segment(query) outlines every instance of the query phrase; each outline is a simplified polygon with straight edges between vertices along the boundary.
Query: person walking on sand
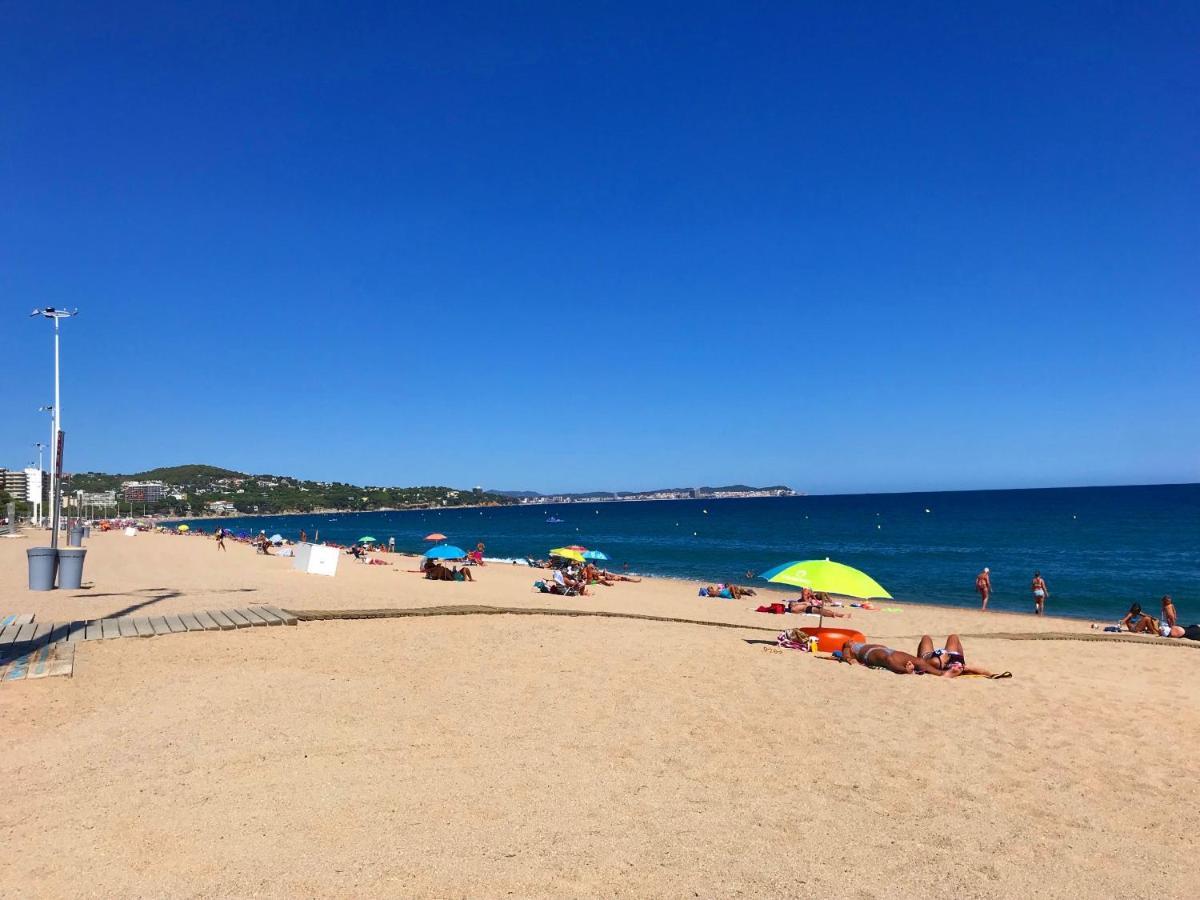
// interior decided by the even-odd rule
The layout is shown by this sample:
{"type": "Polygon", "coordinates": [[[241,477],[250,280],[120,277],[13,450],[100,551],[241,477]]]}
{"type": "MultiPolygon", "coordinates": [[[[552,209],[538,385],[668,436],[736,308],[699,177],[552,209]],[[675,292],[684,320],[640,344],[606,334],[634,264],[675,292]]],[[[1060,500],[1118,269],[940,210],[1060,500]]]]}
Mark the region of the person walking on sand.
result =
{"type": "Polygon", "coordinates": [[[977,577],[975,583],[975,589],[980,594],[982,601],[982,611],[986,611],[991,592],[990,571],[986,566],[977,577]]]}
{"type": "Polygon", "coordinates": [[[218,549],[223,552],[227,550],[224,543],[224,530],[218,527],[215,533],[217,542],[218,549]]]}
{"type": "Polygon", "coordinates": [[[1031,586],[1035,607],[1035,615],[1043,615],[1045,602],[1048,596],[1048,591],[1046,583],[1038,570],[1032,579],[1031,586]]]}

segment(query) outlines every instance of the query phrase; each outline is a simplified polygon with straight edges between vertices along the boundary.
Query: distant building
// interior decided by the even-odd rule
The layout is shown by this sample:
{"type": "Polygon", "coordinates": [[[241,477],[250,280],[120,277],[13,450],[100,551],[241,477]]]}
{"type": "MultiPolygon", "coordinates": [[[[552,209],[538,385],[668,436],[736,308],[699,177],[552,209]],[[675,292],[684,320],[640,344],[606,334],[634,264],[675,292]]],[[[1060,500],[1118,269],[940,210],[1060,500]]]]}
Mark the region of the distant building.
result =
{"type": "Polygon", "coordinates": [[[82,492],[81,498],[83,505],[112,505],[116,503],[116,494],[115,490],[106,490],[108,491],[90,492],[82,492]]]}
{"type": "Polygon", "coordinates": [[[166,498],[171,490],[163,481],[150,481],[140,482],[130,481],[122,483],[122,493],[125,501],[144,502],[154,502],[166,498]]]}
{"type": "Polygon", "coordinates": [[[16,470],[0,469],[0,489],[10,494],[16,499],[24,500],[28,498],[28,481],[26,472],[22,470],[16,470]]]}
{"type": "Polygon", "coordinates": [[[38,503],[49,506],[49,480],[40,468],[28,467],[24,471],[26,483],[24,499],[31,503],[38,503]]]}
{"type": "Polygon", "coordinates": [[[231,515],[237,513],[237,508],[233,503],[226,501],[210,501],[205,504],[205,509],[212,514],[221,515],[231,515]]]}

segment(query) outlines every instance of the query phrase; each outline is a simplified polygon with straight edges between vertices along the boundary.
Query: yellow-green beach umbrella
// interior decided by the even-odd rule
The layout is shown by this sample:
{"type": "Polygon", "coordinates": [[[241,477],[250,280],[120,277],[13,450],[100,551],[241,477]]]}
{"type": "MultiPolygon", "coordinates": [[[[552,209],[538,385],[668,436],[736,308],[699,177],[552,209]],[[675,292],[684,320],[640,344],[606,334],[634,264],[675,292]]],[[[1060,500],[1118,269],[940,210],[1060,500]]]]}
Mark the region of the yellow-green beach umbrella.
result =
{"type": "Polygon", "coordinates": [[[190,530],[188,525],[184,524],[180,524],[177,529],[180,532],[186,532],[190,530]]]}
{"type": "Polygon", "coordinates": [[[827,559],[789,562],[770,570],[759,576],[771,582],[809,588],[814,591],[860,598],[893,598],[876,580],[859,570],[827,559]]]}
{"type": "Polygon", "coordinates": [[[585,561],[583,555],[578,551],[566,547],[549,550],[550,555],[559,557],[582,563],[585,561]]]}

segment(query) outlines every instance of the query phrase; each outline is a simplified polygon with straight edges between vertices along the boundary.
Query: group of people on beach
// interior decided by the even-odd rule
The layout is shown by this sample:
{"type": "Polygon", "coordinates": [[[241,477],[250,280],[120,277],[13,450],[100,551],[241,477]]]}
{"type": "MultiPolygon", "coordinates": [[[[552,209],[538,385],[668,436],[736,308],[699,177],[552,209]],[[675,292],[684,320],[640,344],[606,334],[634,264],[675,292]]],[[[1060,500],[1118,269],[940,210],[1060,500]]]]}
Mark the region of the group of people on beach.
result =
{"type": "Polygon", "coordinates": [[[596,585],[610,587],[619,582],[640,582],[642,578],[599,568],[594,562],[588,561],[580,564],[566,558],[554,557],[547,561],[528,560],[531,567],[551,569],[550,578],[535,582],[534,586],[542,592],[551,594],[589,596],[588,587],[596,585]]]}
{"type": "MultiPolygon", "coordinates": [[[[1031,588],[1035,615],[1045,615],[1045,603],[1048,598],[1049,594],[1045,579],[1041,575],[1040,571],[1035,571],[1031,583],[1031,588]]],[[[992,591],[989,567],[984,567],[975,579],[975,590],[980,595],[982,603],[981,607],[983,612],[987,610],[992,591]]]]}
{"type": "Polygon", "coordinates": [[[1161,600],[1161,618],[1157,619],[1143,611],[1141,604],[1136,602],[1132,604],[1127,614],[1121,619],[1116,628],[1125,630],[1129,633],[1155,635],[1160,637],[1181,638],[1200,641],[1200,623],[1182,627],[1178,622],[1178,614],[1173,600],[1170,595],[1165,595],[1161,600]]]}

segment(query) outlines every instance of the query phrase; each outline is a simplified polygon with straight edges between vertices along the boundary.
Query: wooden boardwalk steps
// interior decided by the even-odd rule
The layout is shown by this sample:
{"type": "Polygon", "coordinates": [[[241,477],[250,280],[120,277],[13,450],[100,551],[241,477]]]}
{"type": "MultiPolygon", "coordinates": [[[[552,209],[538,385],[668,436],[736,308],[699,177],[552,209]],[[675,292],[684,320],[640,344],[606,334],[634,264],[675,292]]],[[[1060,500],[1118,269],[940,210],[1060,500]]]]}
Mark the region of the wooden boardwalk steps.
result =
{"type": "Polygon", "coordinates": [[[32,614],[0,616],[0,682],[73,674],[75,644],[83,641],[167,635],[198,631],[231,631],[237,629],[297,624],[298,617],[273,606],[258,606],[245,608],[152,616],[119,616],[100,619],[34,623],[32,614]]]}
{"type": "Polygon", "coordinates": [[[221,626],[206,612],[201,611],[194,614],[194,616],[204,630],[219,630],[221,626]]]}
{"type": "Polygon", "coordinates": [[[298,620],[294,614],[285,611],[273,606],[265,605],[258,608],[279,618],[283,624],[291,626],[297,624],[298,620]]]}
{"type": "Polygon", "coordinates": [[[210,610],[208,614],[221,630],[231,630],[237,627],[235,623],[222,611],[210,610]]]}
{"type": "Polygon", "coordinates": [[[59,642],[31,646],[22,652],[9,656],[0,656],[0,683],[26,679],[35,679],[56,676],[71,676],[73,669],[75,643],[59,642]]]}

